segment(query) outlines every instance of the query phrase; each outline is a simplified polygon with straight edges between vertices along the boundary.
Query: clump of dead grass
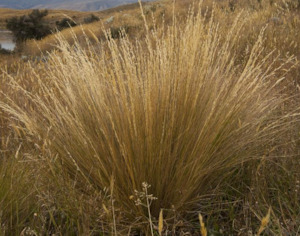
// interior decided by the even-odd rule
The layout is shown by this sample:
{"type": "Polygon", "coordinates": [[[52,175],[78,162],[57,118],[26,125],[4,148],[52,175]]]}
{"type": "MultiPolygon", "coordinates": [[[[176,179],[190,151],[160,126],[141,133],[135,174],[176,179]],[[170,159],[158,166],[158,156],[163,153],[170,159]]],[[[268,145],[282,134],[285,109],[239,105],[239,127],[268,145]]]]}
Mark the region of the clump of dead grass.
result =
{"type": "MultiPolygon", "coordinates": [[[[98,209],[92,214],[100,216],[102,222],[114,222],[103,226],[100,221],[81,230],[86,233],[92,228],[116,231],[116,217],[120,225],[135,221],[137,226],[150,223],[152,231],[152,217],[157,217],[161,209],[172,209],[176,212],[199,209],[203,195],[215,193],[229,180],[242,164],[259,159],[267,152],[287,144],[285,137],[298,121],[298,115],[289,111],[284,113],[280,111],[288,97],[280,86],[284,81],[284,77],[293,63],[295,57],[289,56],[283,61],[274,54],[264,54],[264,29],[260,33],[254,46],[248,52],[245,63],[239,64],[235,53],[243,26],[243,12],[237,16],[232,27],[224,32],[215,21],[213,10],[209,21],[200,12],[195,15],[191,13],[183,25],[174,18],[173,25],[151,30],[146,24],[146,36],[144,40],[133,42],[125,35],[116,41],[107,34],[107,41],[93,45],[87,38],[83,49],[75,36],[71,44],[58,35],[57,51],[49,54],[47,64],[27,65],[28,73],[37,88],[33,89],[22,85],[10,74],[11,90],[20,95],[26,107],[14,99],[14,94],[6,93],[6,102],[1,102],[1,109],[15,120],[26,134],[26,140],[36,148],[37,156],[50,170],[46,175],[55,180],[60,189],[67,189],[74,201],[63,201],[63,196],[58,203],[53,203],[55,213],[63,211],[69,217],[76,211],[73,206],[80,196],[88,202],[77,205],[81,210],[88,205],[89,196],[97,196],[98,209]],[[151,192],[157,199],[149,208],[145,209],[130,199],[131,195],[140,188],[145,181],[152,185],[151,192]],[[109,197],[102,197],[102,193],[110,193],[109,197]]],[[[84,225],[94,217],[81,217],[83,213],[76,218],[79,225],[84,225]]],[[[62,191],[58,190],[57,195],[64,196],[62,191]]],[[[43,199],[56,199],[50,196],[43,199]]]]}

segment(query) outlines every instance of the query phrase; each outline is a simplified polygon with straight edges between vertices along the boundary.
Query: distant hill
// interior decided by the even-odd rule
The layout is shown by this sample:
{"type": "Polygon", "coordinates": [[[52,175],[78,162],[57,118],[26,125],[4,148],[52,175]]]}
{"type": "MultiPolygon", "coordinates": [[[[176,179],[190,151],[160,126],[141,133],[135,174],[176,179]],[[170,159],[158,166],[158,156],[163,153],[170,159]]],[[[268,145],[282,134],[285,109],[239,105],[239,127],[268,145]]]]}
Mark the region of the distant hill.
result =
{"type": "MultiPolygon", "coordinates": [[[[40,8],[45,9],[45,8],[50,9],[65,9],[69,10],[88,11],[97,11],[106,9],[125,4],[137,2],[137,0],[0,0],[0,8],[26,9],[40,8]]],[[[154,1],[152,0],[146,0],[149,1],[154,1]]]]}

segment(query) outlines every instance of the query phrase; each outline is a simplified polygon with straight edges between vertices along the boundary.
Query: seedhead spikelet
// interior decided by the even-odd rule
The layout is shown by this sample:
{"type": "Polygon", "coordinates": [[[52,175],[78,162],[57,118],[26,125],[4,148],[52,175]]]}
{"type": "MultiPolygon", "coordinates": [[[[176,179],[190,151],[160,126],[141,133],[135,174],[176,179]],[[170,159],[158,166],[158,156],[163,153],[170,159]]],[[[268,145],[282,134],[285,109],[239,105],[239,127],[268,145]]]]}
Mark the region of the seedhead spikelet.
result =
{"type": "Polygon", "coordinates": [[[260,227],[258,231],[257,236],[258,236],[265,230],[267,226],[270,221],[270,219],[271,207],[270,207],[266,216],[262,218],[260,227]]]}
{"type": "Polygon", "coordinates": [[[161,209],[160,212],[159,216],[158,231],[160,236],[162,235],[163,225],[163,209],[161,209]]]}
{"type": "Polygon", "coordinates": [[[200,231],[202,236],[207,236],[207,230],[205,226],[205,223],[203,222],[203,218],[200,212],[198,216],[199,217],[200,227],[200,231]]]}

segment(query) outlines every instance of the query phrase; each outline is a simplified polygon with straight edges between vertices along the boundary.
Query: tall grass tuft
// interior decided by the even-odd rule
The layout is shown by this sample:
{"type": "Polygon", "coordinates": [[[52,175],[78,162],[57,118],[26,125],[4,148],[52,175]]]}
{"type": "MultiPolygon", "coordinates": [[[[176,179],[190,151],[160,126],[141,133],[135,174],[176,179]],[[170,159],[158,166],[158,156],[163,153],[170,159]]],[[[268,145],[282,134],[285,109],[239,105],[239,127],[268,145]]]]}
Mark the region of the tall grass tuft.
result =
{"type": "Polygon", "coordinates": [[[47,160],[52,174],[55,175],[57,168],[61,168],[75,183],[73,187],[82,192],[87,188],[100,192],[113,186],[110,190],[114,212],[128,220],[140,216],[145,221],[148,215],[147,210],[130,199],[135,190],[140,192],[143,181],[151,184],[150,192],[158,199],[151,204],[151,215],[157,217],[161,209],[173,208],[178,211],[189,209],[199,209],[202,196],[211,193],[233,175],[241,163],[262,157],[269,150],[285,143],[284,136],[293,125],[292,114],[281,114],[280,109],[286,98],[279,85],[285,79],[276,75],[281,69],[288,70],[288,65],[294,58],[288,58],[280,64],[278,58],[271,53],[264,56],[263,39],[263,30],[248,56],[245,64],[240,64],[235,54],[235,48],[239,40],[239,33],[243,26],[244,13],[239,15],[230,29],[225,32],[220,29],[214,19],[213,11],[207,23],[207,16],[200,13],[194,14],[192,10],[184,23],[177,22],[175,16],[172,25],[152,30],[146,27],[147,34],[144,41],[130,40],[125,36],[115,40],[107,33],[107,40],[93,45],[87,41],[88,48],[82,48],[78,42],[70,45],[60,36],[57,51],[50,54],[46,64],[29,66],[30,75],[38,88],[34,90],[22,87],[11,75],[11,88],[22,97],[21,103],[7,97],[7,102],[1,102],[1,108],[21,124],[27,135],[28,141],[33,143],[39,157],[47,160]],[[30,105],[24,107],[23,102],[30,105]]]}
{"type": "Polygon", "coordinates": [[[40,223],[39,218],[34,216],[39,209],[37,202],[37,194],[35,178],[33,176],[37,172],[31,169],[31,165],[27,163],[22,163],[21,160],[13,156],[6,158],[3,153],[0,153],[0,172],[1,176],[0,183],[0,205],[1,209],[0,214],[0,222],[1,220],[0,231],[0,235],[20,235],[21,232],[28,224],[33,225],[40,223]]]}

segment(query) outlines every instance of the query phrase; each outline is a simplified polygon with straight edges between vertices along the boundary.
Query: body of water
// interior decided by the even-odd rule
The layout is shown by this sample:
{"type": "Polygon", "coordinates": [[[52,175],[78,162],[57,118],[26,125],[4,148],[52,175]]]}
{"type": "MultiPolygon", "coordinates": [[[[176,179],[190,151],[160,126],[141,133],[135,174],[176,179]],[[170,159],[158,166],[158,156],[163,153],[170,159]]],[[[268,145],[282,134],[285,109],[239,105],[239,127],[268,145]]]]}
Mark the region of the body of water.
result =
{"type": "Polygon", "coordinates": [[[7,30],[1,30],[0,28],[0,44],[2,48],[8,50],[12,50],[10,51],[14,50],[15,46],[15,44],[12,32],[7,30]]]}

